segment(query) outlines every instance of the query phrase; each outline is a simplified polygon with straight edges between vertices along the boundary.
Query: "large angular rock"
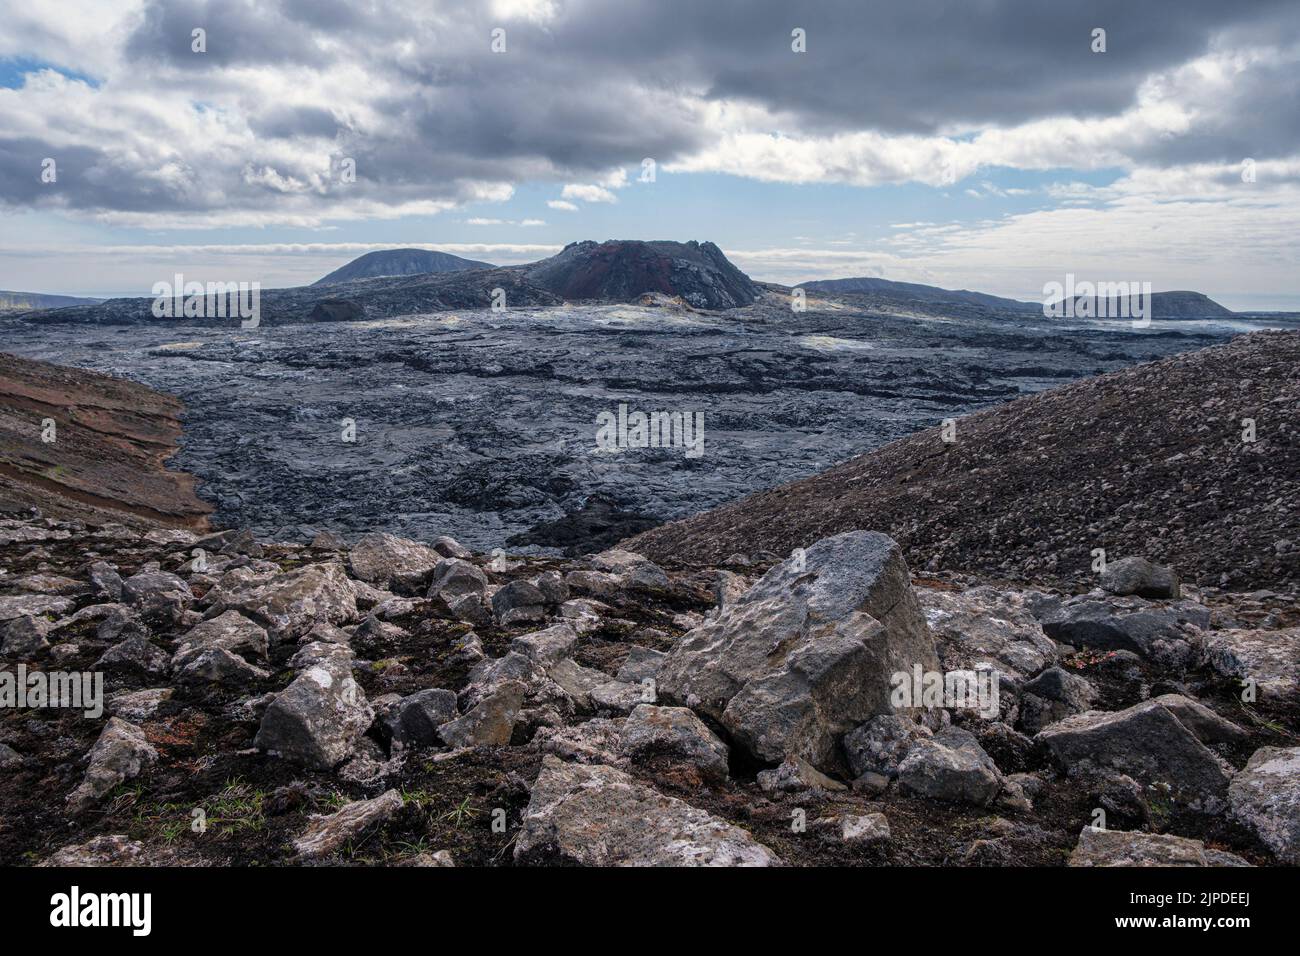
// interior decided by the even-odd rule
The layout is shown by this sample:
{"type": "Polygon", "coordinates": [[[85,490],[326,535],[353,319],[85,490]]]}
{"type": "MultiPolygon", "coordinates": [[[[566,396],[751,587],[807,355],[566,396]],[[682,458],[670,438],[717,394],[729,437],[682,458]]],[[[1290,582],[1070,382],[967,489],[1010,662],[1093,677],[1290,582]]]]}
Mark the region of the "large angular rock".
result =
{"type": "Polygon", "coordinates": [[[958,728],[950,727],[930,738],[921,737],[916,740],[898,768],[898,784],[905,791],[927,798],[986,806],[996,798],[1001,787],[1002,777],[997,767],[972,734],[958,728]]]}
{"type": "Polygon", "coordinates": [[[1232,816],[1254,832],[1276,855],[1280,861],[1292,865],[1300,865],[1300,748],[1263,747],[1253,754],[1244,770],[1234,778],[1229,789],[1229,802],[1232,816]]]}
{"type": "Polygon", "coordinates": [[[516,580],[508,583],[496,591],[491,602],[493,614],[500,626],[507,626],[518,623],[542,621],[545,616],[546,597],[537,586],[525,580],[516,580]]]}
{"type": "Polygon", "coordinates": [[[148,865],[144,845],[123,835],[100,835],[85,843],[63,847],[37,865],[41,867],[127,867],[148,865]]]}
{"type": "Polygon", "coordinates": [[[404,746],[428,746],[438,743],[438,728],[457,717],[457,698],[454,691],[432,688],[414,693],[402,699],[386,719],[393,741],[404,746]]]}
{"type": "Polygon", "coordinates": [[[899,766],[918,739],[932,737],[929,729],[905,716],[888,714],[874,717],[846,735],[842,743],[849,767],[856,778],[868,773],[876,773],[890,779],[897,777],[899,766]]]}
{"type": "Polygon", "coordinates": [[[133,672],[149,675],[161,675],[167,672],[169,665],[168,655],[161,649],[142,636],[136,635],[127,638],[105,651],[95,663],[95,670],[112,670],[133,672]]]}
{"type": "Polygon", "coordinates": [[[1096,695],[1096,691],[1086,679],[1057,667],[1053,667],[1044,671],[1024,686],[1020,701],[1020,728],[1030,735],[1036,734],[1045,727],[1067,717],[1087,711],[1096,695]]]}
{"type": "Polygon", "coordinates": [[[655,679],[661,666],[667,657],[665,653],[648,648],[634,645],[617,672],[616,680],[629,683],[639,683],[647,679],[655,679]]]}
{"type": "Polygon", "coordinates": [[[776,762],[793,753],[823,768],[833,762],[838,737],[875,714],[890,713],[891,674],[910,671],[917,663],[926,671],[938,668],[933,642],[912,589],[900,546],[883,534],[857,531],[828,538],[775,567],[717,617],[686,633],[664,662],[657,676],[659,692],[717,720],[740,746],[764,762],[776,762]]]}
{"type": "Polygon", "coordinates": [[[353,546],[349,555],[349,564],[354,577],[385,589],[391,585],[407,589],[420,586],[444,557],[439,552],[421,543],[382,532],[364,534],[353,546]]]}
{"type": "Polygon", "coordinates": [[[665,796],[612,767],[564,762],[552,755],[545,756],[513,851],[517,863],[553,861],[592,866],[779,866],[781,859],[746,832],[682,801],[665,796]]]}
{"type": "Polygon", "coordinates": [[[264,661],[268,654],[268,638],[266,630],[236,611],[230,610],[214,618],[200,622],[180,639],[180,643],[172,658],[171,665],[178,672],[184,669],[207,651],[219,649],[230,654],[264,661]]]}
{"type": "Polygon", "coordinates": [[[1177,716],[1185,698],[1167,701],[1163,699],[1148,700],[1120,712],[1092,711],[1070,717],[1046,727],[1036,737],[1072,775],[1097,771],[1117,772],[1130,776],[1144,785],[1165,784],[1176,799],[1212,814],[1222,808],[1232,771],[1196,734],[1198,728],[1205,732],[1199,720],[1189,719],[1190,727],[1177,716]]]}
{"type": "Polygon", "coordinates": [[[1090,826],[1083,829],[1068,862],[1070,867],[1172,867],[1245,866],[1251,865],[1235,855],[1221,851],[1207,850],[1202,841],[1170,835],[1095,829],[1090,826]]]}
{"type": "Polygon", "coordinates": [[[559,623],[545,629],[515,638],[511,644],[511,650],[522,654],[544,666],[553,665],[561,659],[570,656],[577,642],[578,636],[568,623],[559,623]]]}
{"type": "Polygon", "coordinates": [[[623,724],[619,748],[621,753],[637,761],[661,757],[693,767],[706,779],[725,780],[728,774],[728,748],[690,709],[677,707],[664,707],[642,704],[634,708],[623,724]]]}
{"type": "Polygon", "coordinates": [[[1043,629],[1050,638],[1075,647],[1107,651],[1128,650],[1164,666],[1185,667],[1192,663],[1203,629],[1209,627],[1209,612],[1203,607],[1188,601],[1162,605],[1154,604],[1135,598],[1102,600],[1086,598],[1064,603],[1043,621],[1043,629]]]}
{"type": "Polygon", "coordinates": [[[368,728],[373,718],[373,712],[363,691],[352,676],[348,653],[337,645],[317,644],[308,646],[335,650],[332,655],[321,656],[276,697],[267,708],[254,741],[256,748],[291,761],[319,769],[330,769],[355,752],[357,740],[368,728]]]}
{"type": "Polygon", "coordinates": [[[116,603],[122,600],[123,581],[114,566],[104,561],[96,561],[89,566],[87,573],[89,579],[91,596],[100,601],[112,603],[116,603]]]}
{"type": "Polygon", "coordinates": [[[1259,699],[1270,699],[1300,696],[1300,627],[1277,630],[1235,629],[1209,632],[1204,635],[1200,647],[1200,659],[1223,675],[1244,681],[1253,680],[1259,699]]]}
{"type": "Polygon", "coordinates": [[[47,638],[52,626],[42,617],[26,615],[9,620],[0,625],[0,650],[6,657],[17,660],[31,658],[44,652],[49,646],[47,638]]]}
{"type": "Polygon", "coordinates": [[[438,726],[438,735],[449,747],[470,747],[483,746],[492,747],[509,746],[527,688],[520,681],[506,681],[496,686],[490,694],[484,697],[463,715],[438,726]]]}
{"type": "Polygon", "coordinates": [[[431,598],[439,597],[449,604],[455,600],[469,594],[482,595],[486,591],[489,581],[486,574],[476,566],[465,560],[453,557],[441,559],[434,568],[427,596],[431,598]]]}
{"type": "Polygon", "coordinates": [[[917,597],[934,638],[936,650],[945,671],[989,669],[1010,677],[1014,686],[1053,663],[1058,655],[1056,645],[1046,634],[1021,593],[980,586],[961,591],[918,589],[917,597]]]}
{"type": "Polygon", "coordinates": [[[307,830],[293,842],[298,859],[304,860],[321,858],[334,852],[367,829],[386,821],[403,808],[404,800],[396,790],[388,790],[376,798],[356,801],[345,806],[334,814],[312,817],[307,830]]]}
{"type": "Polygon", "coordinates": [[[355,621],[358,615],[354,590],[341,564],[334,562],[308,565],[277,575],[264,584],[223,599],[208,614],[212,616],[234,609],[266,628],[273,643],[292,642],[306,633],[318,623],[323,622],[338,626],[355,621]]]}
{"type": "Polygon", "coordinates": [[[180,621],[182,612],[195,600],[187,583],[177,575],[159,570],[143,570],[122,581],[122,600],[149,620],[173,623],[180,621]]]}
{"type": "Polygon", "coordinates": [[[0,597],[0,624],[25,616],[38,617],[49,615],[62,615],[74,609],[75,602],[69,598],[56,596],[23,594],[23,595],[0,597]]]}
{"type": "Polygon", "coordinates": [[[91,807],[116,786],[139,775],[146,765],[157,760],[157,751],[148,742],[143,731],[139,727],[112,716],[89,753],[89,765],[83,781],[69,796],[67,802],[71,812],[78,813],[91,807]]]}
{"type": "Polygon", "coordinates": [[[1180,581],[1173,569],[1156,565],[1143,558],[1130,556],[1108,563],[1101,574],[1101,587],[1110,593],[1118,595],[1135,595],[1147,598],[1162,598],[1177,599],[1180,595],[1180,581]]]}

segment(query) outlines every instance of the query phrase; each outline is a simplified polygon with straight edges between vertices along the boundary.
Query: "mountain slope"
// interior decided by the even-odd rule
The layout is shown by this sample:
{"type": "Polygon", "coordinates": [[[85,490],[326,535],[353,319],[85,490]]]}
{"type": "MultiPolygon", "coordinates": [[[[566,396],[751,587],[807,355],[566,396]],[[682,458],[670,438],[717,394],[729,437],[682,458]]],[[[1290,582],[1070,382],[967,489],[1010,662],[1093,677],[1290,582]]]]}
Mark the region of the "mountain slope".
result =
{"type": "Polygon", "coordinates": [[[922,284],[902,282],[870,277],[807,281],[800,286],[806,290],[832,294],[862,294],[881,295],[906,301],[915,301],[930,304],[975,305],[994,310],[1020,312],[1041,312],[1041,304],[1011,299],[965,290],[951,290],[922,284]]]}
{"type": "Polygon", "coordinates": [[[554,257],[523,267],[526,278],[568,300],[631,302],[643,294],[656,292],[680,297],[695,307],[713,309],[727,309],[750,304],[760,295],[758,287],[726,258],[714,243],[655,241],[611,240],[599,244],[589,240],[570,244],[554,257]]]}
{"type": "Polygon", "coordinates": [[[1300,332],[1257,332],[1218,346],[1068,384],[958,419],[953,443],[942,442],[940,427],[927,429],[813,476],[635,536],[622,546],[658,559],[706,562],[736,552],[770,551],[782,555],[826,536],[857,528],[887,532],[904,544],[910,564],[1048,583],[1092,584],[1092,549],[1104,548],[1111,559],[1134,553],[1175,567],[1189,580],[1238,588],[1295,588],[1300,575],[1300,332]],[[1244,442],[1242,419],[1254,419],[1257,441],[1244,442]]]}
{"type": "Polygon", "coordinates": [[[102,299],[36,293],[7,291],[0,291],[0,312],[13,312],[37,309],[53,309],[71,306],[98,304],[102,299]]]}
{"type": "Polygon", "coordinates": [[[406,249],[380,250],[364,254],[316,281],[313,286],[331,285],[360,279],[433,273],[442,273],[495,268],[492,264],[468,259],[437,251],[408,248],[406,249]]]}

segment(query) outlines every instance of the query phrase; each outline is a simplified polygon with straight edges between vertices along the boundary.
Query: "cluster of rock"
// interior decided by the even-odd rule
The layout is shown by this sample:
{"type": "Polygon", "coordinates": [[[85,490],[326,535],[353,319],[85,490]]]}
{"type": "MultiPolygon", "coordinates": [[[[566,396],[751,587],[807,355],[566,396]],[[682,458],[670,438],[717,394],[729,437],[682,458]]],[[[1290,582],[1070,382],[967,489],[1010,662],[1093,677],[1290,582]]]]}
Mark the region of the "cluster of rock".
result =
{"type": "MultiPolygon", "coordinates": [[[[1193,695],[1191,675],[1258,688],[1263,702],[1296,697],[1298,631],[1214,630],[1209,612],[1166,570],[1135,560],[1114,563],[1097,590],[1077,596],[986,587],[914,586],[899,544],[879,532],[851,531],[818,542],[752,580],[728,571],[668,570],[632,552],[615,549],[572,562],[484,559],[447,537],[425,544],[376,532],[348,545],[325,533],[309,547],[261,543],[245,532],[130,531],[26,516],[0,520],[0,667],[84,668],[109,674],[108,718],[88,749],[64,759],[48,757],[32,721],[0,720],[0,759],[11,787],[72,776],[61,798],[74,828],[108,807],[123,783],[142,783],[171,760],[159,710],[191,705],[253,730],[245,750],[263,762],[374,794],[308,819],[292,843],[292,860],[327,860],[349,842],[408,815],[402,784],[422,760],[451,761],[499,748],[532,760],[527,805],[512,826],[515,863],[569,862],[592,865],[772,865],[817,859],[786,826],[755,834],[762,821],[811,810],[810,845],[881,854],[909,839],[892,816],[913,801],[932,801],[987,820],[992,837],[968,845],[958,859],[974,862],[1006,852],[1010,832],[1084,829],[1070,860],[1078,866],[1178,861],[1207,865],[1245,861],[1192,835],[1150,832],[1173,820],[1225,817],[1241,830],[1244,854],[1300,863],[1300,747],[1260,746],[1260,730],[1226,718],[1193,695]],[[962,674],[997,691],[987,712],[928,697],[899,700],[900,675],[962,674]],[[413,667],[420,655],[463,677],[385,692],[373,648],[400,647],[413,667]],[[1127,828],[1099,828],[1094,820],[1046,818],[1037,804],[1053,788],[1083,793],[1127,828]],[[652,607],[669,626],[631,628],[624,616],[652,607]],[[430,620],[455,637],[434,648],[419,638],[430,620]],[[683,611],[710,584],[714,606],[683,611]]],[[[149,849],[118,835],[43,852],[59,860],[136,860],[149,849]]],[[[424,853],[424,863],[447,866],[449,856],[424,853]]]]}

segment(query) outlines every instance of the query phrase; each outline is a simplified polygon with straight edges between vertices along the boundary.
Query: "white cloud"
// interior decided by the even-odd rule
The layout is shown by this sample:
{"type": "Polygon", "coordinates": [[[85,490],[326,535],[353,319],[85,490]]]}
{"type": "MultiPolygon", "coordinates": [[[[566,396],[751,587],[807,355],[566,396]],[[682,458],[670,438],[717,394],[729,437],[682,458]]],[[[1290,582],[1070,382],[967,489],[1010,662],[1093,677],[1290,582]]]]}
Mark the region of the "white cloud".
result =
{"type": "Polygon", "coordinates": [[[612,203],[617,202],[617,197],[609,189],[595,184],[565,184],[561,194],[563,199],[569,200],[576,199],[591,203],[612,203]]]}
{"type": "Polygon", "coordinates": [[[574,203],[563,200],[547,200],[547,206],[552,209],[562,211],[576,211],[580,208],[574,203]]]}

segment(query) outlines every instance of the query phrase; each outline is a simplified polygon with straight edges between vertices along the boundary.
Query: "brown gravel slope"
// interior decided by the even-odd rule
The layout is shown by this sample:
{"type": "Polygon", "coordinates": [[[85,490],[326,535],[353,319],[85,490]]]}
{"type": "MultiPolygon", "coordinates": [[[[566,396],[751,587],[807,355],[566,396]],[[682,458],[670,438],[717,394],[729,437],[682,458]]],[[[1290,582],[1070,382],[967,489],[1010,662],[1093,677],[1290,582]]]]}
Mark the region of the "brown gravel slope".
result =
{"type": "Polygon", "coordinates": [[[0,501],[10,505],[37,505],[47,516],[121,522],[130,525],[159,525],[205,529],[210,506],[195,496],[193,476],[164,468],[181,433],[181,401],[124,379],[0,353],[0,501]],[[43,423],[48,418],[55,420],[54,442],[42,441],[43,423]]]}
{"type": "Polygon", "coordinates": [[[714,563],[736,553],[787,552],[845,530],[860,528],[887,532],[903,543],[913,567],[961,571],[1014,580],[1071,586],[1091,583],[1092,548],[1104,548],[1109,559],[1136,553],[1177,568],[1186,580],[1234,589],[1296,590],[1300,581],[1300,331],[1251,333],[1229,343],[1088,379],[959,418],[953,443],[942,442],[941,427],[927,429],[816,475],[635,536],[621,545],[657,560],[714,563]],[[1243,419],[1255,420],[1255,442],[1243,441],[1243,419]]]}

